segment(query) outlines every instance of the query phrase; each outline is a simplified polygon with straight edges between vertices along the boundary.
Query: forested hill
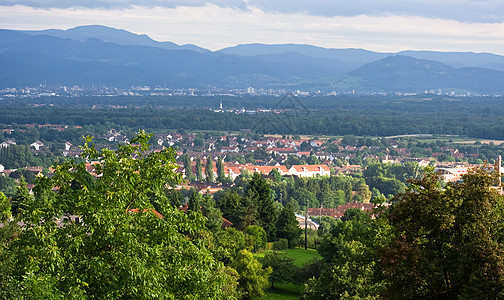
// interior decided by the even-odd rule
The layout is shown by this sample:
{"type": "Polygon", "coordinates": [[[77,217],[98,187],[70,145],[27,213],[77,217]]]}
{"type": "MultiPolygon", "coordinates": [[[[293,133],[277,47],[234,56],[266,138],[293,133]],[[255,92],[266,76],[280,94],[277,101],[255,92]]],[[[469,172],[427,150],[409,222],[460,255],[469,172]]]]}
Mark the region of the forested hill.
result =
{"type": "Polygon", "coordinates": [[[25,31],[0,30],[0,88],[37,86],[43,83],[51,85],[93,85],[123,87],[143,85],[177,88],[199,88],[211,86],[230,89],[251,87],[295,90],[300,89],[326,92],[359,90],[373,92],[422,92],[426,90],[437,89],[485,94],[504,94],[504,57],[498,55],[475,53],[406,52],[397,57],[394,53],[380,53],[359,49],[328,49],[307,45],[243,45],[214,52],[192,45],[179,45],[169,42],[157,42],[144,35],[138,35],[122,30],[100,26],[86,26],[63,31],[59,30],[25,31]]]}

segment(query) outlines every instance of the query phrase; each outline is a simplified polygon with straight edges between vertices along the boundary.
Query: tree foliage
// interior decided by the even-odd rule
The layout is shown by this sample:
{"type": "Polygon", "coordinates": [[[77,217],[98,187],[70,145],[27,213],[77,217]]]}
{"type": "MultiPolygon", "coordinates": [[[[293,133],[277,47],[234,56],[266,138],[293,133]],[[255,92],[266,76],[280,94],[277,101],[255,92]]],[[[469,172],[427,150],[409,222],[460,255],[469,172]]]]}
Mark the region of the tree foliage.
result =
{"type": "Polygon", "coordinates": [[[267,268],[269,267],[273,270],[269,278],[273,289],[275,288],[275,283],[286,283],[293,282],[296,275],[297,269],[293,262],[294,262],[294,259],[287,256],[284,252],[276,251],[267,251],[261,261],[264,267],[267,268]]]}
{"type": "Polygon", "coordinates": [[[196,178],[198,181],[202,181],[203,179],[202,164],[201,159],[199,156],[196,161],[196,171],[195,169],[196,175],[195,173],[196,178]]]}
{"type": "Polygon", "coordinates": [[[382,276],[383,271],[379,263],[379,258],[376,254],[391,238],[392,229],[383,215],[376,219],[358,209],[346,210],[344,217],[331,228],[330,233],[324,236],[319,249],[320,254],[324,257],[326,264],[325,268],[321,271],[320,277],[311,279],[307,283],[304,293],[304,299],[378,299],[380,292],[386,287],[386,279],[382,276]]]}
{"type": "Polygon", "coordinates": [[[288,240],[289,247],[292,248],[298,245],[299,239],[302,232],[301,228],[299,227],[299,223],[296,218],[292,205],[289,202],[282,210],[279,215],[276,223],[277,229],[276,234],[277,232],[277,238],[284,238],[288,240]]]}
{"type": "Polygon", "coordinates": [[[205,168],[205,177],[207,182],[213,182],[214,180],[214,174],[213,167],[214,167],[212,158],[209,154],[207,157],[205,168]]]}
{"type": "Polygon", "coordinates": [[[277,213],[274,201],[271,197],[271,191],[267,182],[259,173],[254,173],[251,180],[248,185],[245,197],[250,199],[255,204],[256,210],[256,224],[262,227],[266,231],[269,242],[276,239],[276,225],[277,213]]]}
{"type": "Polygon", "coordinates": [[[9,284],[13,283],[18,289],[12,289],[11,298],[21,296],[31,299],[89,298],[108,299],[130,298],[135,299],[165,298],[169,299],[226,298],[226,287],[232,286],[236,278],[230,275],[205,246],[206,242],[199,237],[204,230],[203,216],[189,215],[171,206],[163,190],[168,184],[180,181],[180,177],[173,172],[176,168],[173,149],[166,149],[160,152],[149,152],[148,145],[149,136],[141,131],[129,144],[121,145],[117,151],[95,149],[88,138],[83,148],[85,160],[100,162],[93,164],[98,177],[90,182],[85,164],[69,161],[56,166],[53,178],[41,178],[37,180],[34,201],[22,211],[18,220],[24,222],[24,226],[18,237],[9,244],[7,257],[13,258],[14,264],[8,275],[9,284]],[[62,224],[58,227],[54,219],[62,219],[62,224]],[[69,214],[76,216],[80,219],[70,218],[69,214]],[[57,193],[52,191],[57,186],[57,193]],[[156,214],[154,206],[160,214],[156,214]]]}
{"type": "Polygon", "coordinates": [[[389,279],[390,283],[385,296],[392,298],[459,299],[499,299],[504,297],[504,246],[503,242],[504,232],[504,199],[493,186],[497,183],[495,172],[490,172],[485,168],[470,171],[460,183],[448,183],[443,189],[440,185],[438,175],[430,171],[423,179],[411,181],[411,187],[404,193],[393,198],[394,205],[390,217],[391,223],[396,227],[397,235],[383,253],[382,258],[386,275],[389,279]]]}
{"type": "Polygon", "coordinates": [[[269,284],[269,276],[272,272],[272,268],[263,268],[261,263],[248,251],[244,249],[239,251],[235,262],[231,265],[235,268],[239,275],[239,289],[243,299],[251,299],[258,296],[263,296],[265,290],[269,284]]]}
{"type": "Polygon", "coordinates": [[[12,214],[11,209],[11,205],[8,198],[1,192],[0,193],[0,223],[5,223],[10,219],[12,214]]]}

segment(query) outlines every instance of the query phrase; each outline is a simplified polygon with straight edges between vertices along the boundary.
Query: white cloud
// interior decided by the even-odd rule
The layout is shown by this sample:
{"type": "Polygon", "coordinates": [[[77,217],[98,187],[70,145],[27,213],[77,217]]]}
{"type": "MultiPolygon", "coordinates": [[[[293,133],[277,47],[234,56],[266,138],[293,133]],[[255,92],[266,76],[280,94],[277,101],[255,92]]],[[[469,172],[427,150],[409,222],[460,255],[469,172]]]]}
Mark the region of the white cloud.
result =
{"type": "Polygon", "coordinates": [[[211,4],[219,7],[246,10],[257,8],[267,12],[280,13],[291,13],[330,17],[337,16],[356,16],[360,15],[379,16],[397,15],[402,16],[419,16],[427,18],[437,18],[454,20],[471,23],[488,23],[504,21],[504,1],[500,0],[354,0],[350,1],[346,0],[291,0],[287,1],[283,0],[147,0],[141,1],[133,0],[9,0],[3,0],[0,5],[7,6],[20,5],[37,8],[85,8],[126,9],[136,6],[142,6],[147,8],[158,7],[172,8],[181,7],[201,7],[211,4]]]}
{"type": "Polygon", "coordinates": [[[37,8],[43,8],[47,9],[54,8],[94,8],[119,9],[130,8],[136,6],[141,6],[149,8],[156,7],[163,7],[172,8],[184,6],[187,7],[199,7],[204,6],[210,3],[217,6],[235,8],[246,9],[246,4],[244,0],[181,0],[146,0],[142,1],[132,0],[53,0],[2,0],[1,6],[9,6],[20,5],[37,8]]]}
{"type": "Polygon", "coordinates": [[[140,34],[144,33],[159,41],[172,41],[179,44],[190,43],[213,50],[242,43],[291,43],[310,44],[330,48],[362,48],[376,51],[393,52],[405,50],[469,51],[504,54],[504,40],[502,36],[504,29],[504,23],[468,23],[439,19],[429,19],[421,17],[389,16],[316,16],[299,13],[271,13],[253,7],[249,10],[226,8],[214,5],[207,5],[202,7],[152,8],[134,6],[126,9],[37,9],[18,5],[0,10],[0,24],[7,29],[27,29],[37,30],[51,28],[67,29],[75,26],[97,24],[123,29],[140,34]]]}

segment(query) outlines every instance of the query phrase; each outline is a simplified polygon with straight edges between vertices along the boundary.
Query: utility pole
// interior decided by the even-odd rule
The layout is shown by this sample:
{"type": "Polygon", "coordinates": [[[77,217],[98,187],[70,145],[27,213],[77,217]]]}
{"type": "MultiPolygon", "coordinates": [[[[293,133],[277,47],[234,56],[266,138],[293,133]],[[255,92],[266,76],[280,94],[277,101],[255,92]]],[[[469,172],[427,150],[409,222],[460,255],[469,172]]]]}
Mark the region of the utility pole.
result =
{"type": "Polygon", "coordinates": [[[306,202],[305,218],[305,250],[307,250],[307,226],[308,210],[308,199],[306,200],[307,204],[306,202]]]}

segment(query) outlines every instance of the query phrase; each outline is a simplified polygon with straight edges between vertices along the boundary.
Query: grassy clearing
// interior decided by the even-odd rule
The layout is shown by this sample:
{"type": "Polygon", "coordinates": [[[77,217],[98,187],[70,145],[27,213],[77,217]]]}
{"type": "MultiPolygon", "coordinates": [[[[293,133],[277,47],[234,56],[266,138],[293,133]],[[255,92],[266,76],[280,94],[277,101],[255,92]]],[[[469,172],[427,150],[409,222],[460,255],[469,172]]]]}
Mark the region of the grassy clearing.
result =
{"type": "MultiPolygon", "coordinates": [[[[303,290],[303,286],[296,286],[291,283],[275,283],[275,289],[270,289],[266,291],[267,296],[263,298],[256,298],[257,300],[261,299],[272,300],[277,300],[284,299],[288,300],[293,299],[299,299],[303,290]]],[[[296,249],[289,249],[282,251],[286,253],[290,257],[294,259],[294,264],[299,267],[303,266],[306,263],[315,259],[320,259],[322,258],[318,252],[314,249],[294,248],[296,249]]],[[[261,258],[265,256],[265,251],[260,253],[256,253],[253,255],[257,258],[261,258]]]]}
{"type": "Polygon", "coordinates": [[[292,284],[285,284],[277,283],[279,284],[275,284],[275,289],[271,289],[266,292],[268,294],[264,297],[262,298],[258,298],[256,299],[275,300],[285,300],[283,299],[289,300],[300,299],[303,288],[302,286],[296,286],[292,284]]]}
{"type": "Polygon", "coordinates": [[[285,250],[285,251],[289,257],[294,258],[294,264],[297,266],[302,266],[306,263],[314,259],[320,259],[322,258],[318,252],[314,249],[309,249],[305,250],[304,248],[293,248],[295,249],[291,249],[285,250]]]}

